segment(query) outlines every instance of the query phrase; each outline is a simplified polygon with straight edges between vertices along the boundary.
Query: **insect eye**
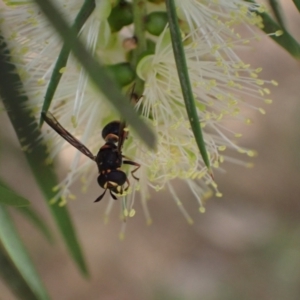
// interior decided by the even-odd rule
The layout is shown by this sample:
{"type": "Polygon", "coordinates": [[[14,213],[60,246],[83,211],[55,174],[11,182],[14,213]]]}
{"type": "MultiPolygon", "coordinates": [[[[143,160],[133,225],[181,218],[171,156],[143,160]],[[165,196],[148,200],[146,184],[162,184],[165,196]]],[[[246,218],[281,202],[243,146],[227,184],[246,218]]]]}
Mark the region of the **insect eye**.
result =
{"type": "Polygon", "coordinates": [[[108,137],[111,135],[113,135],[117,137],[119,136],[120,126],[120,122],[118,121],[112,121],[105,126],[102,131],[102,136],[105,141],[107,141],[108,137]]]}

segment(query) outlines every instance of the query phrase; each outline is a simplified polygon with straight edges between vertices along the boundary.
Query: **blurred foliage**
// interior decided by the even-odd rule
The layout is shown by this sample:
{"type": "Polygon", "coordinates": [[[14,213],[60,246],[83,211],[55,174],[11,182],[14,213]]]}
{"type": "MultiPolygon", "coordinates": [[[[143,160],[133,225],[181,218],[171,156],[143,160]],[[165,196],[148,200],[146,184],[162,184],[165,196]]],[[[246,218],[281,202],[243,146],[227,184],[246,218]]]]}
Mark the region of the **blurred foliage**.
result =
{"type": "Polygon", "coordinates": [[[5,277],[14,272],[15,274],[14,280],[10,281],[10,283],[13,287],[16,285],[20,285],[26,292],[27,299],[29,298],[31,293],[34,293],[35,295],[34,299],[38,299],[45,300],[49,299],[46,291],[43,285],[39,276],[36,271],[34,266],[20,238],[8,212],[6,207],[4,205],[0,205],[0,240],[3,246],[7,252],[10,258],[14,263],[20,274],[20,276],[16,271],[15,273],[12,265],[8,263],[8,262],[2,252],[2,256],[3,256],[1,261],[4,265],[0,266],[3,272],[6,271],[3,275],[5,277]]]}
{"type": "Polygon", "coordinates": [[[0,276],[2,276],[3,281],[7,283],[7,284],[19,299],[30,300],[34,300],[38,299],[20,273],[16,268],[15,266],[9,258],[2,247],[0,247],[0,276]]]}
{"type": "Polygon", "coordinates": [[[18,207],[27,206],[31,203],[28,200],[14,192],[14,191],[4,186],[0,180],[0,204],[4,204],[18,207]]]}
{"type": "Polygon", "coordinates": [[[5,40],[0,31],[0,94],[5,108],[17,135],[18,139],[37,182],[45,197],[45,200],[55,220],[69,250],[72,256],[82,272],[87,275],[87,270],[78,240],[66,207],[61,207],[56,204],[51,206],[48,201],[54,196],[53,187],[57,185],[57,181],[53,166],[45,164],[48,156],[46,146],[42,144],[40,137],[41,137],[37,122],[31,113],[31,110],[24,105],[27,99],[26,95],[22,88],[22,82],[20,77],[16,71],[16,68],[12,62],[9,50],[6,45],[5,40]]]}

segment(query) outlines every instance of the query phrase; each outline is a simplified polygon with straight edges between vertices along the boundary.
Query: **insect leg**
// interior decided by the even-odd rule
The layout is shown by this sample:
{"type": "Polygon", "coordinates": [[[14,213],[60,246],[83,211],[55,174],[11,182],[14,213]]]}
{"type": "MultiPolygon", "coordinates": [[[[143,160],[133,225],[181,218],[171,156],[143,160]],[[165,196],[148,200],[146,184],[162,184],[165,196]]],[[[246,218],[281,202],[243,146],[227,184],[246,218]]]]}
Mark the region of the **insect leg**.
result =
{"type": "MultiPolygon", "coordinates": [[[[126,164],[132,165],[137,167],[135,169],[131,171],[131,173],[134,179],[139,180],[139,178],[137,178],[134,174],[141,166],[141,165],[133,161],[129,160],[124,160],[123,163],[126,164]]],[[[127,158],[124,156],[123,156],[123,157],[127,158]]]]}

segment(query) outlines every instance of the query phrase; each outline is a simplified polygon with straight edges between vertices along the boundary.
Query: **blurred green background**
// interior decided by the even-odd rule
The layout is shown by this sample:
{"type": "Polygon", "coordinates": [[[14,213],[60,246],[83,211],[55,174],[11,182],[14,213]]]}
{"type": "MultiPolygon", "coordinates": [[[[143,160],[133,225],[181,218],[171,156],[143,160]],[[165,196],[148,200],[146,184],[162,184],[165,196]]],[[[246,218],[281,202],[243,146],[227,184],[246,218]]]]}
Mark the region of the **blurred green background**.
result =
{"type": "MultiPolygon", "coordinates": [[[[70,201],[68,205],[82,244],[92,278],[87,280],[81,277],[60,239],[59,234],[55,233],[56,241],[54,246],[49,245],[36,229],[17,214],[13,213],[19,231],[52,298],[56,300],[64,299],[139,300],[186,299],[223,300],[258,299],[263,300],[300,299],[300,74],[299,63],[267,37],[263,37],[261,41],[252,43],[249,49],[238,52],[246,63],[250,63],[254,68],[263,67],[262,78],[277,80],[280,86],[272,88],[273,105],[266,107],[266,116],[250,110],[244,113],[255,121],[251,125],[242,127],[232,122],[231,127],[239,126],[238,131],[243,133],[240,144],[258,151],[258,156],[252,159],[255,165],[251,170],[225,163],[226,174],[215,172],[216,180],[224,197],[207,200],[205,214],[199,214],[196,202],[190,192],[180,188],[180,196],[195,221],[193,226],[188,225],[168,193],[153,193],[148,205],[154,222],[151,226],[146,226],[141,206],[137,201],[135,207],[137,214],[127,222],[125,241],[120,241],[118,237],[121,226],[119,215],[119,204],[117,201],[109,222],[105,226],[103,219],[107,198],[97,205],[92,202],[100,190],[95,180],[87,194],[81,194],[79,184],[73,188],[78,200],[70,201]]],[[[28,198],[56,233],[56,229],[24,158],[7,117],[2,113],[0,123],[0,168],[1,176],[18,192],[28,198]]],[[[284,2],[287,24],[295,38],[300,41],[300,18],[292,3],[284,2]]],[[[64,152],[58,161],[60,177],[66,174],[69,162],[64,152]]],[[[7,287],[0,282],[0,299],[8,300],[15,299],[7,287]]]]}

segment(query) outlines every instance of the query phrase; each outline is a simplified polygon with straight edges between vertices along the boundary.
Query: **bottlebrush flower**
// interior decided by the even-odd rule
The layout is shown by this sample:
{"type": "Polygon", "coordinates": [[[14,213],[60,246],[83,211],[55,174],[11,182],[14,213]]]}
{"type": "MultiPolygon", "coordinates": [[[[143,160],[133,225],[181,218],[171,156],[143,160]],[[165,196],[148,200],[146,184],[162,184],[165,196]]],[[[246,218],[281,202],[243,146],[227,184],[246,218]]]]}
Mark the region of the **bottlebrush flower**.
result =
{"type": "MultiPolygon", "coordinates": [[[[187,0],[176,2],[178,10],[190,79],[192,83],[198,114],[211,164],[216,169],[224,171],[221,165],[224,160],[247,166],[248,164],[227,155],[225,149],[230,149],[253,156],[255,152],[239,146],[235,141],[241,134],[230,127],[231,120],[249,124],[250,120],[243,115],[243,107],[250,108],[264,114],[263,104],[272,102],[266,98],[270,90],[263,85],[276,82],[259,80],[260,68],[253,68],[241,60],[235,51],[235,47],[247,44],[249,40],[235,33],[232,26],[237,24],[244,25],[254,33],[253,24],[262,26],[260,18],[255,14],[255,10],[263,10],[262,6],[237,0],[225,1],[205,1],[187,0]]],[[[136,194],[139,191],[147,222],[152,223],[147,206],[147,199],[151,189],[158,191],[164,189],[169,190],[173,198],[189,223],[194,222],[185,209],[173,185],[174,181],[180,179],[198,200],[200,212],[204,212],[203,201],[214,192],[217,197],[222,195],[208,172],[200,154],[189,123],[181,91],[168,28],[167,26],[158,38],[151,36],[151,40],[156,44],[154,53],[143,57],[138,64],[136,70],[139,77],[145,81],[145,88],[141,98],[135,106],[156,132],[158,139],[157,151],[151,152],[144,146],[131,129],[129,138],[125,141],[123,153],[141,164],[138,174],[139,182],[135,181],[128,172],[131,186],[121,202],[123,216],[133,216],[135,212],[133,206],[136,194]]],[[[56,60],[62,44],[57,35],[34,4],[17,6],[5,10],[5,24],[14,24],[13,30],[7,29],[12,50],[24,80],[26,91],[30,99],[29,105],[38,118],[40,112],[44,95],[56,60]]],[[[95,91],[84,72],[72,56],[64,70],[60,84],[51,105],[51,111],[65,128],[82,141],[95,155],[104,142],[101,138],[101,130],[107,122],[119,118],[102,96],[95,91]]],[[[116,33],[110,30],[107,19],[111,11],[111,1],[96,1],[96,9],[85,24],[80,34],[81,38],[96,57],[105,64],[113,64],[126,61],[128,54],[122,43],[125,38],[132,36],[133,30],[129,25],[116,33]]],[[[76,152],[71,163],[69,173],[56,188],[57,194],[53,201],[61,197],[64,205],[68,197],[73,198],[70,188],[74,181],[80,179],[84,190],[97,178],[97,168],[95,163],[76,152]]],[[[65,141],[52,130],[46,130],[43,137],[48,142],[51,160],[57,156],[66,145],[65,141]]],[[[81,6],[83,1],[57,1],[57,3],[71,24],[81,6]]],[[[106,211],[107,216],[112,206],[113,200],[111,200],[106,211]]]]}

